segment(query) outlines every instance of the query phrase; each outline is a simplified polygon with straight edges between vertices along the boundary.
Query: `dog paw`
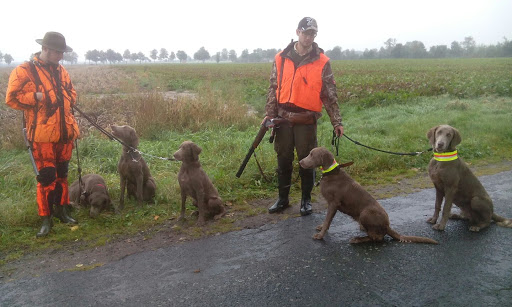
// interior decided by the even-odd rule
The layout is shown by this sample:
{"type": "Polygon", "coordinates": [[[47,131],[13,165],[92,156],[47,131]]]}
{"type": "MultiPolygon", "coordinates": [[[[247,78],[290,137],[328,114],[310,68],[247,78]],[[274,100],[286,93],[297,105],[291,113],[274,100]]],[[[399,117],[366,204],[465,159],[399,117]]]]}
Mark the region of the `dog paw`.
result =
{"type": "Polygon", "coordinates": [[[318,240],[322,240],[324,236],[325,235],[323,235],[319,233],[317,235],[316,233],[313,237],[313,239],[318,240]]]}
{"type": "Polygon", "coordinates": [[[463,220],[465,219],[464,216],[460,215],[461,214],[451,213],[449,218],[455,220],[463,220]]]}
{"type": "Polygon", "coordinates": [[[446,226],[441,226],[440,224],[436,224],[432,226],[433,229],[441,231],[444,231],[445,227],[446,226]]]}
{"type": "Polygon", "coordinates": [[[323,224],[321,224],[317,226],[316,229],[317,231],[321,231],[323,227],[323,224]]]}
{"type": "Polygon", "coordinates": [[[469,230],[473,232],[478,232],[480,231],[480,227],[476,226],[471,226],[470,225],[469,230]]]}
{"type": "Polygon", "coordinates": [[[427,218],[427,222],[433,224],[435,224],[437,222],[437,218],[433,217],[432,217],[428,219],[427,218]]]}

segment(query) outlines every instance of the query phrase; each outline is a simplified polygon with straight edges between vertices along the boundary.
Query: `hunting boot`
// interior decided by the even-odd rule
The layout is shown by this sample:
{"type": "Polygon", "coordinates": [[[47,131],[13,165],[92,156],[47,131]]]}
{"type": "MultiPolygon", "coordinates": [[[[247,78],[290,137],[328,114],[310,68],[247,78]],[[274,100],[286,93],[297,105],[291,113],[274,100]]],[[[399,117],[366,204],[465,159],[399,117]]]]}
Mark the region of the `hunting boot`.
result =
{"type": "Polygon", "coordinates": [[[78,224],[78,222],[69,215],[70,206],[68,205],[55,205],[55,211],[54,216],[58,218],[62,223],[71,224],[78,224]]]}
{"type": "Polygon", "coordinates": [[[36,233],[36,237],[44,237],[48,235],[52,227],[52,220],[51,222],[52,217],[50,216],[41,216],[42,224],[41,228],[37,234],[36,233]]]}
{"type": "Polygon", "coordinates": [[[279,212],[283,210],[289,206],[289,194],[291,183],[291,171],[284,173],[278,170],[278,178],[279,194],[279,198],[268,210],[269,213],[274,213],[279,212]]]}
{"type": "Polygon", "coordinates": [[[301,216],[309,215],[312,213],[311,194],[314,185],[314,181],[315,177],[314,170],[307,170],[300,168],[301,182],[301,188],[302,192],[300,212],[301,216]]]}

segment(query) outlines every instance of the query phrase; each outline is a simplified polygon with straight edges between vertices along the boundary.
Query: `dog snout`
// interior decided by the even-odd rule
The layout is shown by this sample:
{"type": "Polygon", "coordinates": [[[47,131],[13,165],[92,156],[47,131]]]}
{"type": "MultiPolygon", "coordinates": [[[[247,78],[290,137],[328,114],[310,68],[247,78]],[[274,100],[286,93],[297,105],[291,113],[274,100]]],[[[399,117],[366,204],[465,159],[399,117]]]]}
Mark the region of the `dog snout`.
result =
{"type": "Polygon", "coordinates": [[[181,156],[180,151],[182,150],[180,150],[176,151],[173,155],[174,159],[178,160],[176,161],[181,161],[181,156]]]}
{"type": "Polygon", "coordinates": [[[307,156],[306,158],[304,158],[299,161],[299,165],[303,168],[305,169],[309,169],[312,168],[311,163],[310,165],[309,160],[307,156]]]}
{"type": "Polygon", "coordinates": [[[445,150],[445,142],[443,141],[438,141],[436,144],[436,148],[434,148],[438,151],[442,151],[445,150]]]}

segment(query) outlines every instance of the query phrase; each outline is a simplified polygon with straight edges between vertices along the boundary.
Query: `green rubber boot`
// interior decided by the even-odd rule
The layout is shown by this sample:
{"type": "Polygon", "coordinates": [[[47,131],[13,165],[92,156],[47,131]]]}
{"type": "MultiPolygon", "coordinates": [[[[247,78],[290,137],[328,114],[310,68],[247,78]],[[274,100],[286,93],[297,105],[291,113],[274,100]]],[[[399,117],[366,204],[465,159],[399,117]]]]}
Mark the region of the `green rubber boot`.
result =
{"type": "Polygon", "coordinates": [[[43,216],[41,217],[42,221],[42,225],[41,228],[37,234],[36,233],[36,237],[44,237],[48,235],[52,227],[51,216],[43,216]]]}
{"type": "Polygon", "coordinates": [[[78,222],[69,215],[69,205],[56,205],[55,208],[54,216],[58,218],[62,223],[71,224],[78,224],[78,222]]]}

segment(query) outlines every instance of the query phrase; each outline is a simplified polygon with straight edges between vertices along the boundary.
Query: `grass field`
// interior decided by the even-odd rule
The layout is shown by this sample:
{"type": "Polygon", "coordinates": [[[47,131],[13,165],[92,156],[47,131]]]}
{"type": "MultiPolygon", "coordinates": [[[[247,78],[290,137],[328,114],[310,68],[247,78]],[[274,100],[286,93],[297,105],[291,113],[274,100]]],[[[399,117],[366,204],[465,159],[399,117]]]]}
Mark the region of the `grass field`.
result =
{"type": "MultiPolygon", "coordinates": [[[[252,142],[262,118],[271,64],[156,64],[151,65],[92,66],[73,66],[68,69],[79,95],[79,107],[95,118],[105,128],[110,124],[128,124],[135,127],[141,139],[139,150],[155,156],[170,157],[183,140],[191,140],[202,147],[201,163],[231,211],[243,211],[250,215],[263,213],[251,207],[251,200],[276,197],[275,154],[267,136],[255,152],[270,183],[264,180],[252,158],[240,179],[234,176],[252,142]],[[174,99],[165,98],[170,90],[179,93],[174,99]],[[184,91],[193,92],[190,96],[179,96],[184,91]]],[[[512,59],[445,59],[441,60],[399,60],[337,61],[332,63],[346,133],[349,137],[369,146],[391,151],[406,152],[426,150],[429,146],[425,134],[430,127],[440,124],[450,124],[460,130],[463,140],[458,149],[464,160],[474,165],[512,160],[512,59]]],[[[178,215],[180,198],[176,177],[180,164],[146,156],[147,161],[158,187],[155,204],[138,207],[134,201],[129,201],[123,213],[119,215],[108,212],[93,220],[83,211],[73,213],[80,221],[79,229],[71,232],[68,226],[57,223],[49,237],[37,240],[34,235],[40,225],[35,202],[35,180],[20,132],[20,113],[9,109],[2,103],[0,112],[0,263],[15,259],[27,251],[49,247],[54,248],[71,241],[82,240],[93,246],[103,244],[119,235],[143,231],[178,215]]],[[[340,143],[339,162],[355,161],[347,171],[363,185],[395,182],[404,177],[426,172],[430,154],[418,156],[397,156],[369,150],[354,144],[343,138],[340,143]]],[[[112,142],[80,118],[83,137],[78,141],[82,173],[99,173],[106,179],[112,199],[116,205],[120,196],[116,166],[122,145],[112,142]]],[[[325,111],[318,128],[319,145],[335,150],[331,145],[332,128],[325,111]]],[[[197,231],[203,234],[229,230],[234,220],[228,216],[197,231]]],[[[0,68],[0,98],[5,100],[4,94],[10,69],[0,68]]],[[[77,162],[75,154],[71,162],[69,175],[70,183],[77,178],[77,162]]],[[[299,198],[300,182],[293,182],[292,197],[299,198]]]]}

